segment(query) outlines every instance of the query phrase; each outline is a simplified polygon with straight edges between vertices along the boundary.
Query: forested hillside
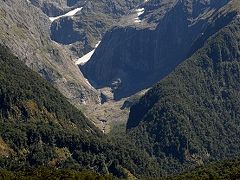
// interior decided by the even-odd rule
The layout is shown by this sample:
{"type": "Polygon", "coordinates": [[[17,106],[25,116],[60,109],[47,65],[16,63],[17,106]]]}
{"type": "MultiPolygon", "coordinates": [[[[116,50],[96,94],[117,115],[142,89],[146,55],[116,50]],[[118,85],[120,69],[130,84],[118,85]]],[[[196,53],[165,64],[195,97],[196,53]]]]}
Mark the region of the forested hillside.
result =
{"type": "Polygon", "coordinates": [[[227,160],[219,162],[214,163],[206,166],[202,166],[195,169],[191,171],[186,172],[178,175],[172,176],[165,178],[166,179],[178,180],[187,179],[215,179],[219,180],[234,179],[239,179],[240,177],[240,163],[239,159],[235,159],[231,160],[227,160]]]}
{"type": "MultiPolygon", "coordinates": [[[[128,132],[136,143],[147,151],[151,155],[156,157],[161,165],[168,171],[172,172],[185,170],[186,168],[193,167],[207,163],[211,161],[239,155],[240,143],[239,137],[240,127],[240,96],[239,92],[240,82],[240,51],[239,47],[240,37],[240,24],[239,17],[237,15],[231,22],[219,29],[219,23],[211,24],[212,28],[206,29],[217,32],[208,37],[201,48],[195,52],[192,56],[180,65],[167,77],[156,85],[135,105],[131,109],[130,115],[127,126],[128,132]]],[[[238,1],[231,1],[233,2],[220,11],[216,19],[229,16],[229,8],[239,7],[238,1]]],[[[221,24],[225,24],[222,18],[221,24]]],[[[209,31],[204,32],[209,35],[209,31]]]]}
{"type": "Polygon", "coordinates": [[[58,170],[52,168],[40,167],[36,169],[31,169],[24,171],[13,172],[5,170],[1,170],[0,168],[0,179],[14,180],[20,179],[23,180],[27,180],[31,179],[38,180],[49,179],[47,180],[64,179],[70,179],[89,180],[96,180],[94,179],[101,180],[113,180],[117,179],[117,178],[111,175],[101,175],[97,173],[90,171],[85,171],[87,170],[81,171],[75,171],[70,169],[58,170]]]}

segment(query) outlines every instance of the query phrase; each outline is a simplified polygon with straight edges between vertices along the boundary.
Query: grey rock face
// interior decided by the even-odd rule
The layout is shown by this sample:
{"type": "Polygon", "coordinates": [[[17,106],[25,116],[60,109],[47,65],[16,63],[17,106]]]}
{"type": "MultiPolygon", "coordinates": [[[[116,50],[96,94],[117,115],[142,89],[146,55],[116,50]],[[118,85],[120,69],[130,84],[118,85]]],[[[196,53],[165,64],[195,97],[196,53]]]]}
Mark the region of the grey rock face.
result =
{"type": "Polygon", "coordinates": [[[73,7],[77,5],[82,6],[85,2],[85,0],[30,0],[31,3],[35,6],[39,8],[48,16],[57,16],[61,15],[65,12],[71,9],[71,7],[73,7]]]}
{"type": "Polygon", "coordinates": [[[106,86],[113,87],[113,83],[119,78],[121,82],[117,88],[112,88],[115,94],[115,98],[117,99],[131,95],[143,89],[151,86],[166,76],[180,63],[187,57],[195,40],[203,35],[205,28],[214,12],[228,2],[228,0],[216,1],[194,1],[190,0],[176,1],[150,1],[141,7],[146,9],[141,18],[142,20],[139,24],[133,22],[131,26],[112,28],[104,37],[101,43],[92,58],[82,68],[84,75],[98,88],[106,86]],[[158,22],[154,29],[150,24],[158,22]],[[141,24],[145,25],[146,21],[148,24],[145,29],[141,24]]]}
{"type": "Polygon", "coordinates": [[[73,104],[78,105],[89,102],[94,102],[98,100],[98,96],[95,90],[86,83],[81,73],[70,57],[68,51],[57,44],[51,41],[49,31],[50,23],[47,17],[37,8],[32,5],[27,1],[8,0],[1,2],[0,7],[0,42],[7,46],[31,68],[51,83],[63,93],[73,104]]]}
{"type": "Polygon", "coordinates": [[[82,7],[81,13],[80,11],[73,17],[65,17],[57,20],[52,23],[51,28],[51,38],[55,41],[66,46],[76,57],[80,57],[92,50],[97,43],[97,42],[101,40],[106,31],[111,28],[113,24],[117,23],[121,16],[127,14],[131,8],[133,8],[144,1],[142,0],[90,0],[86,1],[82,0],[56,0],[52,1],[46,0],[32,0],[31,2],[36,6],[42,10],[46,15],[51,16],[56,16],[61,15],[68,12],[72,9],[82,7]]]}

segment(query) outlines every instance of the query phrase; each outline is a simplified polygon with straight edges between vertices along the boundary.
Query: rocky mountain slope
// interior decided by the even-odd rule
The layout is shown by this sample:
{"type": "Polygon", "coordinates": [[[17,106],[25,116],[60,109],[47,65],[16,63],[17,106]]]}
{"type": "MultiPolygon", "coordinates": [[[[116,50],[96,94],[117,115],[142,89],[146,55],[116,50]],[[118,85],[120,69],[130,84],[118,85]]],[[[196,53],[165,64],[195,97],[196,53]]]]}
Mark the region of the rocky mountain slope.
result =
{"type": "Polygon", "coordinates": [[[40,8],[45,14],[51,17],[62,15],[74,9],[79,8],[83,8],[73,17],[66,17],[53,21],[51,27],[51,36],[52,40],[64,45],[71,50],[76,57],[80,57],[94,49],[95,45],[100,41],[107,30],[117,22],[121,16],[128,13],[129,10],[144,1],[142,0],[87,0],[89,1],[77,0],[73,1],[59,0],[52,1],[46,0],[32,0],[31,2],[36,6],[40,8]]]}
{"type": "MultiPolygon", "coordinates": [[[[116,24],[117,24],[121,17],[129,13],[131,8],[132,9],[143,2],[143,0],[111,0],[103,1],[105,0],[76,1],[62,1],[58,0],[52,1],[45,0],[43,1],[36,0],[31,2],[31,3],[42,10],[49,18],[51,22],[51,39],[56,42],[62,47],[69,49],[71,51],[71,55],[76,64],[80,64],[87,61],[91,56],[94,51],[96,44],[99,43],[106,31],[116,24]]],[[[99,104],[87,103],[83,108],[87,115],[89,117],[93,120],[96,126],[100,127],[103,131],[108,132],[111,125],[111,123],[126,122],[128,114],[128,109],[121,110],[121,107],[125,101],[116,102],[112,101],[111,92],[103,90],[100,90],[100,95],[101,103],[109,101],[103,105],[99,104]]]]}
{"type": "Polygon", "coordinates": [[[147,150],[149,154],[157,158],[159,162],[169,170],[173,171],[177,169],[179,171],[215,160],[239,155],[240,142],[238,137],[239,133],[240,114],[239,103],[240,72],[239,65],[240,51],[239,47],[240,33],[239,2],[234,0],[230,2],[215,13],[210,17],[211,22],[205,29],[201,36],[193,45],[192,49],[195,49],[195,53],[181,64],[169,75],[156,85],[131,108],[130,114],[127,126],[128,132],[135,142],[141,147],[147,150]]]}
{"type": "Polygon", "coordinates": [[[42,13],[39,9],[35,7],[28,1],[7,0],[0,3],[0,12],[1,16],[0,21],[0,42],[8,47],[28,66],[54,85],[56,87],[74,104],[78,105],[85,103],[93,103],[98,102],[98,97],[97,93],[86,81],[77,67],[74,63],[70,55],[70,52],[57,44],[51,41],[49,29],[50,25],[48,17],[42,13]]]}
{"type": "Polygon", "coordinates": [[[82,5],[86,2],[83,0],[29,0],[33,5],[41,9],[43,13],[50,17],[59,16],[63,14],[70,9],[76,5],[84,6],[82,5]]]}
{"type": "Polygon", "coordinates": [[[203,35],[205,29],[210,21],[210,17],[220,8],[228,2],[228,0],[208,1],[175,0],[161,1],[156,1],[150,0],[136,8],[130,15],[122,19],[120,27],[116,27],[107,32],[91,59],[81,68],[84,74],[96,88],[101,88],[107,86],[112,88],[116,99],[129,96],[141,90],[149,87],[160,80],[168,74],[189,55],[192,45],[197,38],[203,35]]]}

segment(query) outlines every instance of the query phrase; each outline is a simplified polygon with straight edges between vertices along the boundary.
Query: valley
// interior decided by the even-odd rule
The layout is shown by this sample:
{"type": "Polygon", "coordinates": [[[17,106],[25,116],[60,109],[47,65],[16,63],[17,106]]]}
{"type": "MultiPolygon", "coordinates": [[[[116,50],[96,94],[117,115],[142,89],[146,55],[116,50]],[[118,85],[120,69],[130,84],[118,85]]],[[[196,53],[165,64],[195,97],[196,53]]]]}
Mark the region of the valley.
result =
{"type": "Polygon", "coordinates": [[[240,3],[236,0],[31,0],[4,0],[0,5],[0,178],[11,177],[15,179],[29,177],[40,179],[47,176],[52,177],[78,179],[89,177],[95,179],[196,179],[235,179],[239,178],[239,171],[232,166],[239,167],[240,147],[239,135],[240,129],[240,104],[239,100],[240,78],[240,3]]]}
{"type": "MultiPolygon", "coordinates": [[[[58,6],[49,8],[47,12],[42,8],[41,3],[34,3],[35,6],[40,8],[48,17],[51,22],[50,28],[51,32],[51,36],[52,41],[63,47],[68,49],[72,58],[76,65],[80,67],[89,61],[95,52],[101,42],[104,33],[110,29],[114,26],[118,24],[117,21],[125,17],[131,11],[136,11],[138,16],[140,16],[138,10],[132,10],[132,8],[135,9],[133,5],[134,3],[138,7],[138,4],[146,3],[148,1],[140,2],[129,2],[129,12],[124,6],[124,10],[120,2],[116,1],[116,3],[111,6],[109,6],[107,11],[103,11],[102,6],[104,7],[107,5],[102,2],[97,3],[101,8],[93,4],[94,7],[89,8],[90,2],[84,2],[79,1],[69,6],[65,4],[60,6],[57,4],[52,4],[58,6]],[[100,27],[92,25],[93,21],[98,22],[98,17],[97,13],[107,17],[108,19],[112,19],[109,25],[106,24],[106,19],[101,20],[104,24],[100,27]],[[65,12],[56,16],[50,16],[54,14],[57,7],[61,7],[65,12]],[[111,12],[111,8],[119,8],[119,14],[113,13],[111,12]],[[80,24],[78,23],[83,23],[82,20],[83,18],[86,24],[87,25],[80,24]],[[84,46],[79,45],[81,42],[85,44],[84,46]],[[100,34],[96,36],[95,32],[99,32],[100,34]],[[90,14],[89,21],[86,20],[90,14]],[[63,39],[58,38],[66,38],[67,42],[63,39]],[[93,32],[89,27],[89,26],[93,28],[93,32]],[[82,27],[81,31],[77,30],[82,27]],[[97,12],[91,12],[95,10],[97,12]],[[93,15],[90,13],[96,13],[93,15]],[[68,24],[71,22],[71,26],[68,24]],[[67,28],[73,28],[71,29],[65,29],[67,28]],[[104,27],[105,31],[102,31],[104,27]],[[78,49],[76,53],[76,48],[78,49]],[[91,35],[93,39],[90,37],[91,35]]],[[[85,112],[86,116],[93,120],[94,124],[98,127],[105,133],[110,131],[112,125],[116,124],[126,124],[128,117],[129,112],[129,108],[122,110],[121,108],[125,101],[129,98],[124,98],[120,100],[116,101],[114,99],[112,89],[106,86],[97,90],[97,97],[95,102],[90,102],[90,103],[83,101],[83,104],[77,104],[77,107],[81,109],[85,112]]],[[[94,84],[89,84],[88,79],[84,79],[86,83],[90,85],[94,89],[95,88],[94,84]]],[[[46,1],[46,4],[51,3],[46,1]]]]}

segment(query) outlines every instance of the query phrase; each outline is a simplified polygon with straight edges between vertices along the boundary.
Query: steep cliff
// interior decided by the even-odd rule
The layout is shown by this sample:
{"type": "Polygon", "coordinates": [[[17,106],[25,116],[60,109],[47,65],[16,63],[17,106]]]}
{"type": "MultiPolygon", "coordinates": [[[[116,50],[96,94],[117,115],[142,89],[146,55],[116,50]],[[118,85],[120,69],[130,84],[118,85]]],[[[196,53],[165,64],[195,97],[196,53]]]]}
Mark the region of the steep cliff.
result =
{"type": "Polygon", "coordinates": [[[83,73],[91,82],[97,88],[108,86],[112,88],[116,99],[131,95],[145,88],[150,87],[168,74],[180,63],[188,56],[191,51],[192,46],[196,39],[204,34],[205,27],[210,23],[212,15],[220,8],[228,2],[228,0],[216,1],[192,1],[188,0],[180,1],[149,1],[142,5],[134,12],[143,10],[141,15],[140,13],[138,19],[134,18],[126,17],[127,21],[127,26],[119,27],[114,28],[107,32],[98,48],[92,58],[82,68],[83,73]],[[131,26],[129,22],[131,19],[131,26]]]}
{"type": "Polygon", "coordinates": [[[88,0],[90,1],[76,0],[72,1],[60,0],[48,1],[50,0],[31,0],[32,4],[41,9],[47,16],[52,17],[60,16],[78,8],[82,8],[81,11],[75,14],[74,17],[64,17],[53,21],[51,27],[51,38],[55,41],[66,46],[76,57],[80,57],[89,52],[93,49],[97,42],[101,40],[106,31],[114,24],[118,21],[120,17],[128,13],[130,9],[131,9],[140,4],[144,0],[88,0]]]}

